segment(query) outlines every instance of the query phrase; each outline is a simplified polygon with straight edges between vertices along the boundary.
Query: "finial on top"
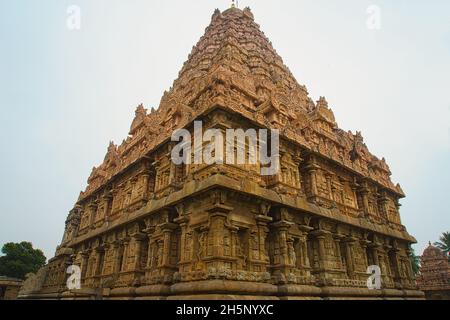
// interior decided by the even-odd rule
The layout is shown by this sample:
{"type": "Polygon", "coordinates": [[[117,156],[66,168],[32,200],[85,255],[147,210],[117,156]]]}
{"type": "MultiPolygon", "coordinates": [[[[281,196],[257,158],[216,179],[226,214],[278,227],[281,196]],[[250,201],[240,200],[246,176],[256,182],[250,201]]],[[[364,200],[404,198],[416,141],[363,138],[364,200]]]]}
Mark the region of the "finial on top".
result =
{"type": "Polygon", "coordinates": [[[236,0],[232,0],[232,3],[231,8],[235,8],[238,7],[238,1],[236,0]]]}

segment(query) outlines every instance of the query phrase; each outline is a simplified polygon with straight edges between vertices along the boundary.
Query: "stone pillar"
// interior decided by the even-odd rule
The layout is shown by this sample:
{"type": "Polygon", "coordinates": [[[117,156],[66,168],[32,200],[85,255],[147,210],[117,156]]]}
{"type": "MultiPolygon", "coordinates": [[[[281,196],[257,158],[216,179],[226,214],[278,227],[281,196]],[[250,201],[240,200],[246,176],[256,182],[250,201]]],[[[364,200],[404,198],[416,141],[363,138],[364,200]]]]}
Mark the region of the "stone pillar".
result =
{"type": "Polygon", "coordinates": [[[272,221],[272,218],[268,216],[262,215],[256,215],[255,219],[257,223],[258,232],[259,248],[259,260],[265,262],[269,262],[269,258],[270,257],[266,256],[265,250],[266,244],[266,239],[269,232],[268,225],[268,223],[272,221]]]}
{"type": "Polygon", "coordinates": [[[330,279],[333,275],[329,272],[332,271],[330,264],[330,257],[325,247],[325,243],[331,236],[331,232],[324,230],[319,230],[311,231],[310,235],[316,240],[317,246],[319,264],[318,268],[314,270],[316,277],[321,285],[330,285],[330,279]]]}
{"type": "Polygon", "coordinates": [[[152,243],[153,239],[152,239],[154,231],[155,231],[153,227],[149,226],[144,230],[143,230],[146,235],[148,239],[148,249],[147,255],[146,268],[149,269],[152,267],[153,253],[153,245],[152,243]]]}
{"type": "Polygon", "coordinates": [[[357,240],[357,239],[353,237],[349,237],[342,240],[344,241],[346,250],[345,250],[347,266],[347,273],[350,279],[353,279],[355,276],[355,263],[353,257],[353,247],[357,240]]]}
{"type": "Polygon", "coordinates": [[[383,282],[385,285],[388,284],[392,284],[394,283],[393,274],[395,273],[391,266],[390,260],[389,253],[392,247],[388,244],[384,243],[385,244],[380,244],[377,248],[378,256],[380,256],[379,262],[382,273],[383,282]]]}
{"type": "Polygon", "coordinates": [[[302,158],[300,154],[298,154],[293,156],[293,161],[296,167],[295,168],[294,175],[295,173],[295,186],[300,190],[300,194],[303,195],[303,187],[301,181],[300,167],[304,159],[302,158]]]}
{"type": "Polygon", "coordinates": [[[109,215],[108,221],[112,220],[111,219],[111,216],[114,216],[118,214],[118,212],[122,209],[118,206],[117,201],[118,203],[118,199],[117,197],[119,193],[119,188],[120,187],[116,186],[111,190],[112,203],[111,204],[111,211],[109,215]]]}
{"type": "Polygon", "coordinates": [[[176,180],[176,172],[177,166],[173,162],[169,160],[167,161],[170,161],[169,176],[168,186],[169,185],[175,185],[177,181],[176,180]]]}
{"type": "Polygon", "coordinates": [[[123,242],[124,252],[123,250],[123,255],[122,264],[120,267],[120,271],[124,272],[127,271],[128,271],[128,262],[130,239],[125,239],[123,242]]]}
{"type": "Polygon", "coordinates": [[[213,237],[212,246],[212,256],[217,258],[224,256],[223,245],[223,237],[225,229],[225,224],[227,217],[222,212],[217,212],[210,214],[211,221],[210,219],[210,227],[211,233],[208,235],[213,237]]]}
{"type": "Polygon", "coordinates": [[[188,227],[190,219],[190,217],[186,215],[183,215],[173,221],[176,223],[178,223],[181,229],[180,246],[180,259],[179,264],[182,265],[186,263],[189,263],[192,259],[191,255],[192,253],[192,243],[187,243],[188,241],[188,227]]]}
{"type": "Polygon", "coordinates": [[[114,257],[113,262],[114,260],[113,274],[118,274],[120,271],[121,267],[119,257],[122,244],[121,241],[116,240],[116,241],[113,242],[114,257]]]}
{"type": "Polygon", "coordinates": [[[111,213],[110,210],[112,206],[111,207],[112,198],[113,200],[112,192],[106,192],[104,196],[103,195],[104,207],[104,214],[103,212],[104,220],[105,222],[109,222],[109,217],[111,213]]]}
{"type": "Polygon", "coordinates": [[[86,275],[87,278],[91,278],[95,276],[95,271],[97,260],[97,254],[95,249],[91,249],[90,252],[88,260],[88,266],[87,270],[86,275]]]}
{"type": "Polygon", "coordinates": [[[293,223],[289,221],[283,219],[270,224],[274,232],[274,241],[277,243],[273,244],[279,247],[279,253],[274,253],[274,264],[272,267],[275,275],[278,276],[278,281],[282,283],[286,281],[285,276],[289,274],[292,267],[290,263],[289,255],[288,242],[288,230],[292,227],[293,223]]]}
{"type": "Polygon", "coordinates": [[[359,207],[358,201],[358,197],[357,193],[358,187],[357,183],[354,180],[350,185],[352,192],[353,197],[355,205],[355,208],[359,209],[363,209],[359,207]]]}
{"type": "MultiPolygon", "coordinates": [[[[237,257],[238,255],[238,230],[240,229],[236,228],[232,228],[230,231],[231,237],[231,256],[233,257],[237,257]]],[[[236,272],[237,268],[237,264],[233,264],[233,268],[236,272]]]]}
{"type": "Polygon", "coordinates": [[[220,258],[224,257],[223,246],[223,238],[227,216],[232,209],[223,205],[219,205],[212,208],[208,209],[210,220],[210,225],[209,230],[210,228],[209,237],[213,238],[211,251],[214,258],[220,258]]]}
{"type": "Polygon", "coordinates": [[[175,231],[178,227],[177,224],[170,222],[170,216],[168,211],[162,213],[165,221],[164,223],[157,225],[154,237],[151,241],[149,249],[152,256],[151,261],[151,267],[147,274],[147,278],[149,277],[158,279],[158,282],[169,283],[173,280],[172,276],[178,269],[176,265],[178,261],[174,261],[173,258],[177,252],[173,252],[172,247],[173,241],[176,236],[175,231]]]}
{"type": "Polygon", "coordinates": [[[163,244],[162,261],[161,266],[166,267],[173,267],[170,260],[171,256],[171,245],[172,235],[174,231],[177,227],[177,225],[173,223],[165,223],[161,225],[160,226],[161,230],[163,234],[163,244]]]}
{"type": "Polygon", "coordinates": [[[143,190],[142,198],[145,202],[146,201],[149,199],[149,184],[150,174],[147,170],[144,174],[143,172],[141,179],[142,179],[142,187],[144,191],[143,190]]]}
{"type": "Polygon", "coordinates": [[[402,277],[400,273],[400,270],[399,265],[400,267],[398,252],[399,252],[398,248],[392,247],[388,253],[389,258],[388,261],[389,264],[392,272],[392,276],[393,280],[395,283],[396,287],[401,288],[402,282],[402,277]]]}
{"type": "Polygon", "coordinates": [[[302,267],[310,269],[311,267],[308,253],[307,238],[306,236],[303,236],[300,241],[301,241],[302,260],[302,267]]]}
{"type": "Polygon", "coordinates": [[[363,216],[367,217],[369,214],[369,202],[368,197],[369,193],[369,189],[366,181],[364,181],[359,191],[361,196],[363,206],[362,211],[363,209],[363,216]]]}
{"type": "Polygon", "coordinates": [[[329,199],[334,200],[335,200],[334,197],[333,193],[332,180],[333,175],[330,173],[326,173],[325,176],[326,178],[327,188],[329,195],[329,199]]]}
{"type": "Polygon", "coordinates": [[[106,242],[103,246],[104,256],[104,260],[103,265],[100,271],[101,275],[106,275],[106,267],[108,263],[108,260],[107,260],[109,253],[111,249],[111,244],[107,243],[106,242]]]}
{"type": "Polygon", "coordinates": [[[299,237],[301,252],[301,267],[304,269],[308,269],[308,271],[311,267],[308,252],[308,248],[307,241],[308,233],[312,231],[313,229],[314,228],[304,225],[300,225],[299,228],[302,232],[302,234],[300,238],[299,237]]]}
{"type": "Polygon", "coordinates": [[[372,245],[372,254],[374,262],[375,265],[380,266],[379,257],[378,252],[379,254],[378,250],[380,246],[380,245],[376,243],[372,245]]]}
{"type": "Polygon", "coordinates": [[[314,197],[318,195],[317,182],[316,172],[321,168],[315,163],[314,157],[313,159],[312,157],[306,167],[306,169],[309,175],[310,179],[310,193],[309,197],[314,197]]]}
{"type": "Polygon", "coordinates": [[[319,264],[322,269],[324,269],[328,267],[328,261],[325,249],[325,242],[326,236],[328,233],[324,231],[317,231],[319,232],[315,232],[316,239],[318,242],[318,248],[319,260],[320,258],[319,264]]]}
{"type": "Polygon", "coordinates": [[[134,246],[134,259],[132,269],[132,271],[138,272],[141,271],[141,261],[142,247],[142,243],[145,237],[145,235],[139,232],[132,235],[132,240],[131,240],[134,246]]]}
{"type": "Polygon", "coordinates": [[[91,229],[95,229],[95,216],[97,208],[97,204],[93,202],[92,202],[88,205],[89,215],[89,228],[91,229]]]}
{"type": "Polygon", "coordinates": [[[152,237],[151,235],[148,235],[148,247],[147,258],[146,267],[150,269],[151,268],[153,267],[153,257],[154,253],[153,252],[154,246],[153,242],[152,237]]]}
{"type": "Polygon", "coordinates": [[[340,234],[334,234],[333,237],[335,244],[337,256],[339,260],[339,265],[341,269],[343,269],[342,260],[341,243],[344,236],[340,234]]]}
{"type": "Polygon", "coordinates": [[[88,266],[89,252],[86,250],[81,252],[81,278],[82,278],[84,282],[85,277],[86,279],[88,266]]]}
{"type": "Polygon", "coordinates": [[[297,267],[297,257],[294,245],[295,239],[292,237],[288,237],[287,241],[288,255],[288,264],[292,269],[297,267]]]}
{"type": "Polygon", "coordinates": [[[104,255],[104,248],[102,247],[96,247],[98,248],[94,249],[96,262],[95,267],[93,271],[92,276],[101,276],[102,274],[102,259],[101,257],[103,253],[104,255]]]}

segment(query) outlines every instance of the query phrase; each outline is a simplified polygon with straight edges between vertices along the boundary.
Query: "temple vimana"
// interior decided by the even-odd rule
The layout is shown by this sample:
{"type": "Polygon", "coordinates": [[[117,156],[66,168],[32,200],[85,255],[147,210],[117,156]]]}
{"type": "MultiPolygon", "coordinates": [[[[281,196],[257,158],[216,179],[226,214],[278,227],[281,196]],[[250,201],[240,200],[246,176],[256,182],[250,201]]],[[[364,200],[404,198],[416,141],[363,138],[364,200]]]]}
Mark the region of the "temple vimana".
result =
{"type": "Polygon", "coordinates": [[[20,294],[25,299],[370,299],[421,299],[425,296],[417,289],[409,257],[409,247],[415,240],[401,223],[399,200],[405,196],[400,186],[392,183],[390,170],[384,159],[380,159],[370,153],[360,133],[341,131],[325,98],[313,102],[304,86],[298,83],[254,20],[251,10],[233,7],[223,12],[215,11],[204,35],[193,49],[170,90],[164,93],[158,109],[147,110],[141,105],[137,107],[128,137],[120,145],[110,144],[102,164],[92,170],[87,186],[68,215],[63,239],[53,259],[35,275],[27,279],[20,294]],[[202,120],[204,129],[280,129],[280,170],[272,176],[261,176],[260,165],[202,164],[173,164],[171,151],[177,143],[170,139],[175,129],[184,128],[193,132],[193,122],[202,120]],[[382,273],[382,290],[368,290],[367,267],[378,264],[382,273]],[[69,276],[66,271],[71,264],[81,267],[81,290],[69,290],[65,284],[69,276]]]}

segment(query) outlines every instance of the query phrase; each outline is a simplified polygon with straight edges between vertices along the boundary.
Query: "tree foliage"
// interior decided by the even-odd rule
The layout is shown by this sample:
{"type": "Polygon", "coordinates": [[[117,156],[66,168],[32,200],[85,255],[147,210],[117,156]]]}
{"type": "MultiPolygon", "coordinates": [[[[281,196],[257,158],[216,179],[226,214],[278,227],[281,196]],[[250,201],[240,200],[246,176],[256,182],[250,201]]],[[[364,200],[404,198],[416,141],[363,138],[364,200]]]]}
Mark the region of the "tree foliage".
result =
{"type": "Polygon", "coordinates": [[[3,256],[0,257],[0,275],[21,279],[25,279],[25,276],[29,273],[36,273],[40,268],[44,266],[46,262],[46,258],[42,251],[38,249],[34,249],[32,243],[28,242],[22,242],[20,243],[7,243],[3,246],[2,251],[3,256]]]}
{"type": "Polygon", "coordinates": [[[434,245],[444,252],[449,258],[449,262],[450,260],[450,255],[449,257],[450,251],[450,232],[444,232],[440,238],[439,240],[440,240],[439,242],[435,242],[434,245]]]}
{"type": "Polygon", "coordinates": [[[420,257],[415,254],[415,250],[410,245],[410,259],[412,266],[413,271],[415,276],[417,276],[420,272],[420,257]]]}

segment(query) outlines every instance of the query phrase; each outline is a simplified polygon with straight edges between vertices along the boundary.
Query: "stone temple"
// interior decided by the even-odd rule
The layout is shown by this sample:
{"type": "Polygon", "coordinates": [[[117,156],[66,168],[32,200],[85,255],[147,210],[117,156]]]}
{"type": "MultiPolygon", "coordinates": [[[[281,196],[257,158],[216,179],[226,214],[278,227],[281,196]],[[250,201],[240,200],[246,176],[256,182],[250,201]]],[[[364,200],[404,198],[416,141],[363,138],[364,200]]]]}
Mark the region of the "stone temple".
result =
{"type": "MultiPolygon", "coordinates": [[[[120,145],[110,144],[103,163],[92,170],[87,186],[68,216],[64,236],[55,256],[38,274],[27,279],[21,291],[21,298],[44,299],[356,299],[423,298],[423,293],[417,289],[409,257],[409,247],[415,240],[401,223],[399,200],[405,196],[401,188],[390,180],[391,173],[386,162],[370,153],[360,133],[345,132],[339,128],[325,98],[313,103],[304,86],[298,83],[254,20],[251,10],[233,7],[223,12],[215,11],[204,35],[193,49],[170,90],[164,93],[158,109],[147,110],[141,105],[137,108],[128,137],[120,145]],[[176,128],[185,128],[193,132],[195,120],[202,120],[204,129],[278,129],[280,133],[279,171],[271,176],[260,175],[261,163],[248,165],[216,164],[174,164],[170,151],[178,144],[170,139],[176,128]],[[81,266],[81,290],[68,290],[66,270],[69,265],[81,266]],[[369,290],[367,269],[371,264],[381,267],[382,290],[369,290]]],[[[248,151],[248,141],[243,141],[236,149],[248,151]]]]}
{"type": "Polygon", "coordinates": [[[425,250],[421,258],[421,265],[420,274],[417,278],[417,282],[421,290],[425,292],[426,298],[430,300],[450,300],[450,263],[449,259],[441,250],[430,243],[428,247],[425,250]]]}

